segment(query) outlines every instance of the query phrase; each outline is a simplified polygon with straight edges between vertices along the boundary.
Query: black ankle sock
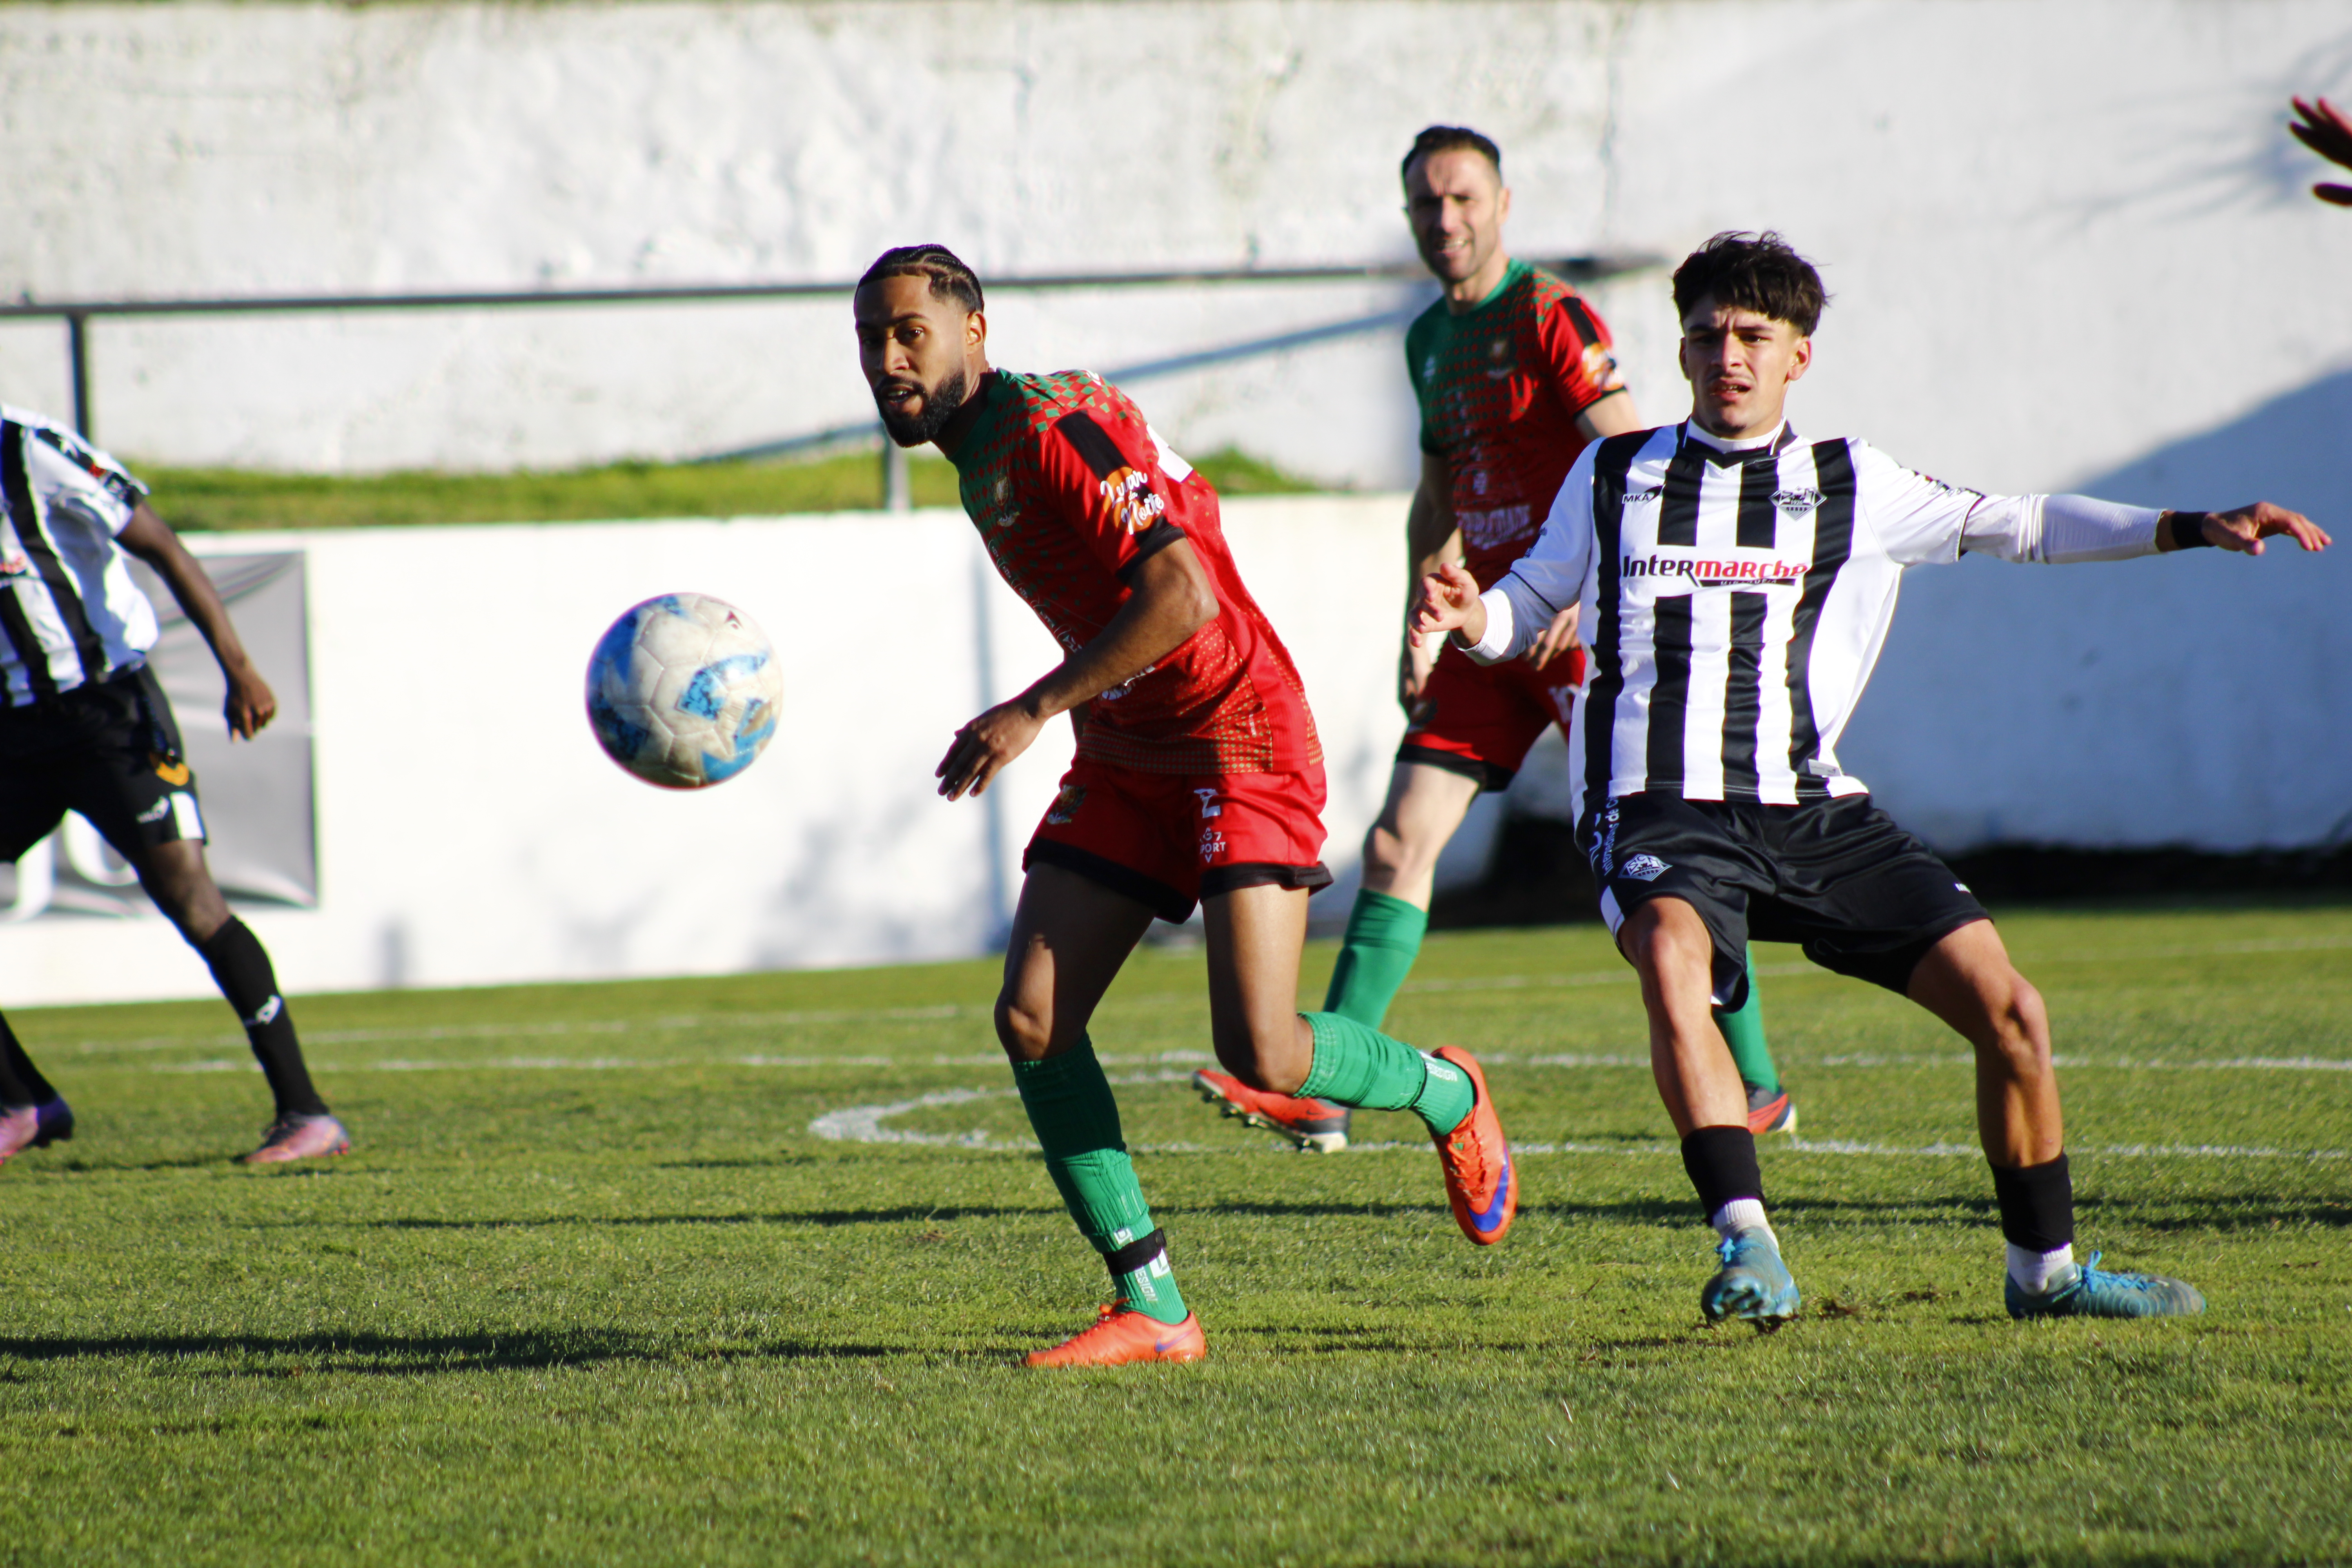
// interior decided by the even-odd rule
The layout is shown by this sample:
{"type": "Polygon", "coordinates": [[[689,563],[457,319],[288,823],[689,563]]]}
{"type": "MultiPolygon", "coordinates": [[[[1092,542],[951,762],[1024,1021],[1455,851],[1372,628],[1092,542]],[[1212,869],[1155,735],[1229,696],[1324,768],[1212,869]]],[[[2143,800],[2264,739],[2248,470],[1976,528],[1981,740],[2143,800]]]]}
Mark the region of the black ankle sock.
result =
{"type": "Polygon", "coordinates": [[[0,1016],[0,1106],[20,1107],[46,1103],[59,1096],[35,1067],[4,1017],[0,1016]]]}
{"type": "Polygon", "coordinates": [[[2004,1240],[2026,1250],[2045,1254],[2071,1245],[2074,1238],[2073,1195],[2067,1157],[2063,1153],[2054,1160],[2039,1165],[2016,1168],[1991,1167],[2004,1240]]]}
{"type": "Polygon", "coordinates": [[[1705,1216],[1711,1220],[1725,1204],[1742,1197],[1762,1201],[1763,1193],[1753,1133],[1746,1126],[1726,1127],[1697,1128],[1682,1140],[1681,1148],[1685,1167],[1704,1205],[1705,1216]]]}
{"type": "Polygon", "coordinates": [[[246,1029],[253,1051],[269,1082],[278,1115],[327,1113],[327,1107],[310,1082],[287,1005],[278,992],[269,957],[252,931],[233,915],[212,937],[195,946],[246,1029]]]}

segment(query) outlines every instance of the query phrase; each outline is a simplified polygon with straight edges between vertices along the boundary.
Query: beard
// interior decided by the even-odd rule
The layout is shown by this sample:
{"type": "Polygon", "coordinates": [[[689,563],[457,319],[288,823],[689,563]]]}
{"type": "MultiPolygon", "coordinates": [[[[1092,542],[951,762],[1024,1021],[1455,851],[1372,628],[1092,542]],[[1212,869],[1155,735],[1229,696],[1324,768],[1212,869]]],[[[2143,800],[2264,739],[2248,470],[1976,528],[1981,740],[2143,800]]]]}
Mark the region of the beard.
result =
{"type": "Polygon", "coordinates": [[[910,416],[898,411],[896,406],[884,403],[877,393],[877,411],[888,437],[901,447],[912,447],[933,440],[969,398],[969,378],[961,365],[935,387],[924,389],[919,411],[910,416]]]}

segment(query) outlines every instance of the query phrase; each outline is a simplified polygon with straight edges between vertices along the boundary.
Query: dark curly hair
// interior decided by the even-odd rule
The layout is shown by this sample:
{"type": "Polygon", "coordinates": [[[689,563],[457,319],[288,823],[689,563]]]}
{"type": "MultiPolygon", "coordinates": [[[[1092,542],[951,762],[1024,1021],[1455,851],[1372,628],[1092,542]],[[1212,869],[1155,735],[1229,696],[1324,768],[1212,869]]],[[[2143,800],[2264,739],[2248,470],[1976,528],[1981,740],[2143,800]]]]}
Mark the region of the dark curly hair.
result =
{"type": "Polygon", "coordinates": [[[1790,322],[1804,336],[1812,334],[1829,298],[1814,266],[1793,249],[1777,232],[1727,231],[1715,235],[1685,260],[1673,275],[1673,295],[1678,318],[1685,318],[1698,300],[1711,296],[1717,305],[1748,309],[1774,320],[1790,322]]]}

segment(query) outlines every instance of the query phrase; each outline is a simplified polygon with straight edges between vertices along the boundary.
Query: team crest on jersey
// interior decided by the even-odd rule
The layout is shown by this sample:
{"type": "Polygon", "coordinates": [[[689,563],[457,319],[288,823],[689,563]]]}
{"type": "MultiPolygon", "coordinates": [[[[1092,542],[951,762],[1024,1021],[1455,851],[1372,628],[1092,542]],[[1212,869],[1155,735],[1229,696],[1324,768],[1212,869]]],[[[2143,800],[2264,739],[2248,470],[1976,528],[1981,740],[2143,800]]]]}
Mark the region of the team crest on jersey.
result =
{"type": "Polygon", "coordinates": [[[177,787],[184,786],[191,781],[192,772],[187,763],[151,752],[150,761],[156,776],[166,784],[177,787]]]}
{"type": "Polygon", "coordinates": [[[1618,871],[1619,876],[1645,882],[1653,881],[1671,867],[1662,859],[1649,853],[1638,853],[1627,858],[1618,871]]]}
{"type": "Polygon", "coordinates": [[[1083,803],[1087,793],[1084,786],[1069,784],[1062,788],[1049,807],[1045,818],[1048,825],[1066,825],[1073,819],[1083,803]]]}
{"type": "Polygon", "coordinates": [[[1484,372],[1489,380],[1506,380],[1516,373],[1517,365],[1511,355],[1511,344],[1508,339],[1499,337],[1491,341],[1488,347],[1488,357],[1491,363],[1484,372]]]}
{"type": "Polygon", "coordinates": [[[1222,816],[1222,807],[1215,803],[1218,791],[1213,788],[1195,788],[1192,792],[1201,802],[1200,816],[1204,820],[1222,816]]]}
{"type": "Polygon", "coordinates": [[[1777,509],[1801,517],[1819,507],[1824,498],[1821,490],[1807,487],[1777,491],[1771,498],[1772,503],[1777,509]]]}
{"type": "Polygon", "coordinates": [[[1121,467],[1101,479],[1098,487],[1105,520],[1131,535],[1139,534],[1158,523],[1165,514],[1166,507],[1160,497],[1151,489],[1149,477],[1130,467],[1121,467]]]}

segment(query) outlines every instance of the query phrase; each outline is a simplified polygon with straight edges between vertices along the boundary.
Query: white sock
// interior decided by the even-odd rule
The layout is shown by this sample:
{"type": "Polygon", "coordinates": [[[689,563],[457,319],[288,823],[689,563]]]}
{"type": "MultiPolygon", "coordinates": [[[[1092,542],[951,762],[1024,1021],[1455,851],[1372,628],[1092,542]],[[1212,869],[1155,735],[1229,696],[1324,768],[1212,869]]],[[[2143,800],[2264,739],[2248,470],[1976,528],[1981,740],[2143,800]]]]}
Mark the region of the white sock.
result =
{"type": "Polygon", "coordinates": [[[1710,1216],[1710,1224],[1723,1239],[1729,1240],[1738,1231],[1760,1229],[1772,1237],[1777,1247],[1777,1237],[1769,1224],[1762,1200],[1755,1198],[1740,1198],[1729,1201],[1710,1216]]]}
{"type": "Polygon", "coordinates": [[[2007,1275],[2028,1295],[2042,1295],[2048,1293],[2054,1284],[2060,1284],[2072,1278],[2075,1267],[2072,1244],[2044,1253],[2024,1248],[2013,1244],[2007,1244],[2007,1275]]]}

